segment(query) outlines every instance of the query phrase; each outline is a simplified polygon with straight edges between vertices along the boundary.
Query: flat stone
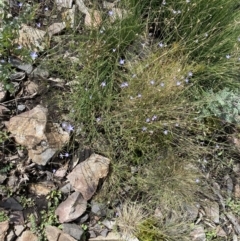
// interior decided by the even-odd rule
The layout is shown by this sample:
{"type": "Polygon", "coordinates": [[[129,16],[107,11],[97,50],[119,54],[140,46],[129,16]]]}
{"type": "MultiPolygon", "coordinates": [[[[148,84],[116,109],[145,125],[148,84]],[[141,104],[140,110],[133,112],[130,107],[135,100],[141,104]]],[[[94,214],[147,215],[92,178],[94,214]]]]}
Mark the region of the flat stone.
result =
{"type": "Polygon", "coordinates": [[[9,219],[10,217],[10,222],[15,224],[18,225],[24,225],[24,220],[23,211],[12,211],[10,214],[9,219]]]}
{"type": "Polygon", "coordinates": [[[205,229],[201,226],[197,226],[195,227],[194,227],[193,231],[191,231],[190,235],[192,239],[190,240],[195,241],[206,241],[206,236],[204,230],[205,229]]]}
{"type": "Polygon", "coordinates": [[[43,69],[39,67],[38,67],[36,68],[35,68],[29,76],[32,79],[34,79],[34,81],[39,80],[47,79],[49,76],[49,71],[47,69],[43,69]]]}
{"type": "Polygon", "coordinates": [[[15,57],[10,57],[9,60],[10,63],[15,67],[26,72],[28,74],[30,74],[33,70],[33,66],[31,64],[22,62],[21,60],[15,57]]]}
{"type": "Polygon", "coordinates": [[[110,230],[112,230],[116,224],[116,221],[113,221],[105,219],[105,220],[102,221],[102,224],[110,230]]]}
{"type": "Polygon", "coordinates": [[[46,165],[47,163],[53,156],[58,150],[61,150],[63,146],[69,142],[70,137],[69,133],[66,132],[61,129],[59,124],[57,123],[47,123],[46,128],[49,132],[46,132],[46,139],[41,142],[41,145],[38,145],[34,148],[28,150],[28,154],[30,159],[34,162],[40,165],[46,165]]]}
{"type": "Polygon", "coordinates": [[[197,206],[198,205],[190,204],[186,204],[186,208],[188,216],[188,219],[192,221],[196,220],[196,219],[198,215],[199,210],[197,206]]]}
{"type": "Polygon", "coordinates": [[[34,194],[38,196],[46,196],[53,190],[52,188],[48,186],[43,183],[38,183],[34,184],[35,183],[29,185],[29,191],[34,194]]]}
{"type": "Polygon", "coordinates": [[[89,241],[122,241],[122,240],[119,234],[113,232],[109,232],[107,236],[106,237],[100,236],[94,237],[89,239],[89,241]]]}
{"type": "Polygon", "coordinates": [[[102,22],[102,19],[100,11],[94,10],[89,12],[88,12],[85,17],[85,26],[89,28],[96,28],[100,26],[102,22]]]}
{"type": "Polygon", "coordinates": [[[83,199],[82,195],[78,192],[74,192],[74,193],[70,195],[67,199],[58,206],[55,212],[56,216],[57,215],[59,219],[59,223],[70,222],[76,219],[82,215],[86,210],[87,206],[87,201],[83,199]]]}
{"type": "Polygon", "coordinates": [[[19,45],[27,47],[33,51],[37,52],[38,50],[42,51],[45,49],[46,45],[46,44],[44,41],[44,37],[46,33],[45,31],[35,28],[29,26],[25,24],[23,24],[22,23],[21,28],[18,32],[18,38],[16,41],[19,45]],[[32,47],[32,46],[35,46],[33,50],[32,47]]]}
{"type": "Polygon", "coordinates": [[[62,226],[63,228],[63,232],[68,234],[74,238],[78,240],[80,240],[82,235],[83,235],[84,231],[79,225],[75,224],[64,223],[62,226]]]}
{"type": "Polygon", "coordinates": [[[28,230],[27,230],[22,233],[22,234],[18,239],[17,237],[17,241],[31,241],[29,240],[34,241],[38,241],[38,237],[30,231],[28,230]]]}
{"type": "Polygon", "coordinates": [[[14,227],[14,231],[17,236],[20,236],[23,231],[24,231],[25,227],[22,225],[15,225],[14,227]]]}
{"type": "Polygon", "coordinates": [[[68,163],[66,163],[66,164],[58,169],[54,174],[55,177],[61,178],[65,177],[66,174],[68,169],[68,163]]]}
{"type": "Polygon", "coordinates": [[[0,207],[17,211],[22,211],[23,209],[22,205],[16,200],[14,198],[10,197],[4,200],[0,201],[0,207]]]}
{"type": "Polygon", "coordinates": [[[9,221],[3,221],[5,222],[0,222],[0,240],[3,241],[4,241],[7,234],[7,233],[9,226],[9,221]]]}
{"type": "Polygon", "coordinates": [[[13,136],[18,144],[25,146],[28,148],[33,148],[42,141],[47,139],[44,133],[45,131],[47,120],[47,109],[39,105],[36,106],[36,107],[29,111],[27,111],[11,118],[9,122],[5,122],[5,124],[8,130],[13,136]]]}
{"type": "Polygon", "coordinates": [[[103,204],[93,201],[91,203],[91,212],[99,216],[106,216],[106,206],[103,204]]]}
{"type": "Polygon", "coordinates": [[[74,189],[75,190],[83,194],[84,199],[88,200],[92,197],[96,190],[100,179],[106,177],[108,173],[109,169],[110,160],[107,158],[97,154],[92,154],[88,159],[81,163],[76,166],[73,170],[67,177],[74,189]]]}
{"type": "Polygon", "coordinates": [[[68,234],[65,233],[56,227],[48,225],[47,227],[46,225],[45,231],[48,241],[78,241],[72,237],[68,234]]]}
{"type": "MultiPolygon", "coordinates": [[[[13,230],[11,230],[8,234],[6,238],[6,241],[12,241],[16,240],[16,236],[13,230]]],[[[1,239],[1,234],[0,236],[0,241],[1,239]]]]}
{"type": "Polygon", "coordinates": [[[69,193],[73,190],[71,185],[72,184],[68,183],[66,184],[59,189],[62,193],[67,194],[71,194],[69,193]]]}
{"type": "Polygon", "coordinates": [[[63,22],[59,22],[61,23],[54,23],[50,25],[47,29],[47,32],[50,37],[51,37],[56,34],[61,32],[62,30],[66,28],[66,24],[63,22]]]}
{"type": "MultiPolygon", "coordinates": [[[[9,79],[12,81],[19,81],[23,80],[26,76],[26,73],[24,72],[16,72],[11,74],[10,73],[9,79]]],[[[27,70],[29,69],[28,67],[27,70]]]]}
{"type": "Polygon", "coordinates": [[[218,224],[219,222],[219,206],[217,202],[213,202],[207,201],[204,206],[204,209],[206,213],[206,216],[210,219],[215,223],[218,224]]]}

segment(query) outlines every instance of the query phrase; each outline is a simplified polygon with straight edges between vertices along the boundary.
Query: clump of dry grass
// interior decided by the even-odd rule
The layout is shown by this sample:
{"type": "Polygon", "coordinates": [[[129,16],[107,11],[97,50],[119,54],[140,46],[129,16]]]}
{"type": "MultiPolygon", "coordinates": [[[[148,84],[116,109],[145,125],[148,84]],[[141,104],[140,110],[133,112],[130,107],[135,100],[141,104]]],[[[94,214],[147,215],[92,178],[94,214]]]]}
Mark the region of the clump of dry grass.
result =
{"type": "Polygon", "coordinates": [[[118,216],[116,220],[117,227],[118,227],[122,237],[126,239],[136,235],[138,227],[147,217],[147,213],[145,212],[142,204],[133,203],[133,202],[126,201],[119,209],[118,212],[118,216]]]}

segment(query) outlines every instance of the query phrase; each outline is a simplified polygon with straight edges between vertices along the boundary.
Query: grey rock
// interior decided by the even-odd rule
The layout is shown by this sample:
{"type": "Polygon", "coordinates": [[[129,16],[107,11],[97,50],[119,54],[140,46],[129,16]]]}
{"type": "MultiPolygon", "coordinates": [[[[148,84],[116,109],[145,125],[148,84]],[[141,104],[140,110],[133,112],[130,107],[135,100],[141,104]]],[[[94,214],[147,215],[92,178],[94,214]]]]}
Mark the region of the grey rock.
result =
{"type": "Polygon", "coordinates": [[[59,189],[62,193],[67,194],[71,194],[69,193],[73,190],[71,185],[72,184],[68,183],[66,184],[59,189]]]}
{"type": "Polygon", "coordinates": [[[88,220],[89,216],[87,213],[85,214],[81,217],[79,218],[77,223],[79,224],[83,224],[84,223],[88,220]]]}
{"type": "Polygon", "coordinates": [[[240,226],[238,218],[231,212],[227,212],[226,215],[227,217],[233,225],[235,230],[238,235],[240,234],[240,226]]]}
{"type": "Polygon", "coordinates": [[[201,226],[197,226],[195,227],[194,227],[193,231],[191,231],[190,235],[192,239],[190,240],[195,241],[206,241],[206,236],[204,230],[205,229],[201,226]]]}
{"type": "Polygon", "coordinates": [[[94,238],[97,237],[97,236],[94,231],[90,230],[89,232],[90,238],[94,238]]]}
{"type": "Polygon", "coordinates": [[[23,209],[22,205],[13,198],[11,197],[8,198],[0,202],[0,207],[17,211],[22,211],[23,209]]]}
{"type": "Polygon", "coordinates": [[[19,69],[24,71],[28,74],[30,74],[32,72],[33,68],[31,64],[25,63],[21,61],[21,60],[14,57],[10,57],[9,60],[9,61],[13,66],[18,68],[19,69]]]}
{"type": "Polygon", "coordinates": [[[24,220],[23,211],[12,211],[10,214],[9,219],[10,217],[10,222],[15,224],[18,225],[24,225],[24,220]]]}
{"type": "Polygon", "coordinates": [[[116,225],[116,221],[111,221],[106,219],[102,221],[102,224],[110,230],[112,230],[115,225],[116,225]]]}
{"type": "Polygon", "coordinates": [[[59,222],[62,223],[66,222],[70,222],[76,219],[82,215],[86,210],[87,206],[87,201],[83,199],[82,195],[78,192],[75,192],[72,194],[64,201],[58,206],[55,212],[55,213],[59,218],[59,222]]]}
{"type": "Polygon", "coordinates": [[[109,231],[108,229],[103,229],[105,230],[102,230],[100,234],[102,235],[100,236],[106,237],[109,231]]]}
{"type": "Polygon", "coordinates": [[[207,201],[205,205],[204,204],[204,209],[206,213],[206,216],[210,219],[215,223],[218,224],[219,222],[219,206],[217,202],[213,202],[207,201]]]}
{"type": "Polygon", "coordinates": [[[36,68],[32,71],[32,72],[29,77],[32,79],[36,80],[40,80],[47,79],[49,76],[49,71],[45,69],[43,69],[39,67],[38,67],[36,68]]]}
{"type": "Polygon", "coordinates": [[[75,224],[64,223],[62,226],[63,226],[63,232],[68,234],[74,238],[78,240],[80,240],[82,235],[83,235],[84,231],[79,225],[75,224]]]}
{"type": "Polygon", "coordinates": [[[23,80],[26,76],[26,73],[24,72],[16,72],[11,74],[10,73],[9,79],[12,81],[19,81],[23,80]]]}
{"type": "Polygon", "coordinates": [[[199,208],[198,209],[197,204],[193,205],[195,204],[186,204],[186,210],[188,215],[188,219],[192,221],[196,220],[197,216],[198,216],[199,208]]]}
{"type": "Polygon", "coordinates": [[[99,216],[106,216],[106,206],[103,204],[98,203],[94,201],[92,201],[91,204],[91,212],[99,216]]]}

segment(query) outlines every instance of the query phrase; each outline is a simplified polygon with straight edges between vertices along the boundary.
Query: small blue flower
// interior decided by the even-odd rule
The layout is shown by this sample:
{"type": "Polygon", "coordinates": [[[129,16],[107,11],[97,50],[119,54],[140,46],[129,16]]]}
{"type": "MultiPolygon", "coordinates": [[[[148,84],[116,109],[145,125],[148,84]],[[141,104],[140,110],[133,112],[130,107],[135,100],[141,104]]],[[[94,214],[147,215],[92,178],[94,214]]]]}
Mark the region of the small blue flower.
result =
{"type": "Polygon", "coordinates": [[[31,58],[34,60],[38,57],[37,53],[33,51],[33,52],[30,53],[31,58]]]}
{"type": "Polygon", "coordinates": [[[163,87],[166,85],[162,82],[161,84],[160,82],[160,86],[163,87]]]}
{"type": "Polygon", "coordinates": [[[140,94],[138,94],[137,97],[140,98],[143,96],[140,94]]]}
{"type": "Polygon", "coordinates": [[[66,122],[62,122],[62,124],[61,124],[63,129],[66,129],[68,125],[68,123],[66,122]]]}
{"type": "Polygon", "coordinates": [[[176,123],[175,126],[178,127],[179,127],[179,123],[176,123]]]}
{"type": "Polygon", "coordinates": [[[226,56],[227,59],[230,59],[231,57],[228,53],[226,56]]]}
{"type": "Polygon", "coordinates": [[[114,49],[112,49],[113,52],[117,52],[116,51],[115,47],[114,49]]]}
{"type": "Polygon", "coordinates": [[[121,88],[125,88],[129,86],[127,82],[123,82],[120,86],[121,88]]]}
{"type": "Polygon", "coordinates": [[[44,10],[47,11],[49,10],[48,7],[45,7],[44,10]]]}
{"type": "Polygon", "coordinates": [[[19,5],[17,6],[21,8],[23,5],[22,1],[21,3],[20,1],[17,5],[19,5]]]}
{"type": "Polygon", "coordinates": [[[96,121],[99,123],[101,120],[101,118],[99,117],[95,119],[97,120],[96,121]]]}
{"type": "Polygon", "coordinates": [[[18,45],[17,49],[20,49],[18,50],[22,49],[22,45],[18,45]]]}
{"type": "Polygon", "coordinates": [[[185,82],[188,83],[189,83],[189,79],[187,78],[185,78],[185,82]]]}
{"type": "Polygon", "coordinates": [[[65,155],[65,157],[69,157],[69,153],[65,153],[64,157],[65,155]]]}
{"type": "Polygon", "coordinates": [[[191,71],[189,71],[188,74],[189,77],[192,77],[193,76],[193,72],[191,71]]]}
{"type": "Polygon", "coordinates": [[[172,10],[173,14],[177,14],[177,11],[176,10],[172,10]]]}
{"type": "Polygon", "coordinates": [[[157,45],[161,48],[165,47],[163,46],[165,45],[161,42],[157,45]]]}
{"type": "Polygon", "coordinates": [[[102,82],[100,85],[101,87],[105,87],[106,86],[106,82],[102,82]]]}
{"type": "Polygon", "coordinates": [[[105,31],[101,29],[100,32],[101,34],[105,31]]]}
{"type": "Polygon", "coordinates": [[[169,131],[165,130],[163,131],[164,135],[167,135],[169,133],[167,132],[169,131]]]}
{"type": "Polygon", "coordinates": [[[200,180],[198,178],[194,181],[197,183],[200,183],[200,180]]]}
{"type": "Polygon", "coordinates": [[[73,131],[74,131],[74,127],[70,124],[68,124],[67,128],[66,126],[66,131],[69,133],[73,131]]]}
{"type": "Polygon", "coordinates": [[[130,99],[133,100],[134,99],[133,96],[130,96],[130,99]]]}
{"type": "Polygon", "coordinates": [[[152,118],[152,121],[154,121],[158,118],[157,117],[155,114],[152,118]]]}
{"type": "Polygon", "coordinates": [[[146,121],[148,124],[150,122],[150,118],[147,118],[146,121]]]}
{"type": "Polygon", "coordinates": [[[36,23],[36,25],[39,29],[41,27],[41,23],[36,23]]]}
{"type": "Polygon", "coordinates": [[[58,156],[62,159],[63,159],[63,155],[62,153],[58,156]]]}
{"type": "Polygon", "coordinates": [[[152,79],[150,82],[151,85],[154,85],[155,83],[154,79],[153,81],[152,79]]]}
{"type": "Polygon", "coordinates": [[[177,13],[180,14],[181,12],[181,10],[178,10],[177,13]]]}
{"type": "Polygon", "coordinates": [[[122,65],[126,62],[125,61],[124,59],[120,59],[119,64],[122,65]]]}
{"type": "Polygon", "coordinates": [[[181,82],[179,81],[177,81],[176,85],[179,86],[181,85],[181,82]]]}
{"type": "Polygon", "coordinates": [[[109,12],[108,10],[108,15],[111,16],[113,15],[113,11],[111,9],[109,12]]]}
{"type": "Polygon", "coordinates": [[[142,127],[142,130],[143,132],[147,130],[147,127],[143,126],[145,127],[142,127]]]}

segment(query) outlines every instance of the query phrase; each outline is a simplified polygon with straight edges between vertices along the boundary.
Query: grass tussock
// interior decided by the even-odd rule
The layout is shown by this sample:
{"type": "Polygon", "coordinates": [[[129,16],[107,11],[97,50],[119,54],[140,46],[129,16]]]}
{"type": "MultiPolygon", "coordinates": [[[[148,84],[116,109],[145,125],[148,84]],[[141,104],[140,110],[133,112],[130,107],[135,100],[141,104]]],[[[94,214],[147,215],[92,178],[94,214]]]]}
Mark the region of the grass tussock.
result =
{"type": "Polygon", "coordinates": [[[119,16],[112,20],[105,9],[102,14],[102,22],[99,28],[83,28],[80,35],[78,31],[72,33],[67,29],[66,34],[53,41],[53,46],[44,53],[41,62],[42,67],[46,67],[52,76],[57,75],[70,84],[55,104],[63,113],[70,113],[68,117],[75,125],[76,133],[75,140],[112,160],[110,174],[96,198],[126,201],[119,214],[118,225],[122,232],[129,235],[135,235],[141,240],[147,241],[162,240],[187,240],[189,227],[184,214],[185,205],[196,202],[200,175],[194,166],[207,167],[197,161],[206,157],[218,160],[218,156],[227,157],[228,153],[224,153],[215,147],[220,135],[225,135],[225,129],[220,119],[215,117],[210,113],[202,118],[198,118],[202,108],[210,101],[204,98],[211,89],[212,95],[226,87],[230,90],[239,87],[240,47],[240,12],[237,0],[193,0],[189,1],[164,0],[138,1],[118,1],[115,6],[126,11],[123,17],[119,16]],[[161,221],[157,220],[153,213],[159,207],[162,213],[161,221]],[[132,204],[132,201],[140,202],[140,205],[132,204]],[[75,57],[74,62],[68,57],[75,57]]]}

